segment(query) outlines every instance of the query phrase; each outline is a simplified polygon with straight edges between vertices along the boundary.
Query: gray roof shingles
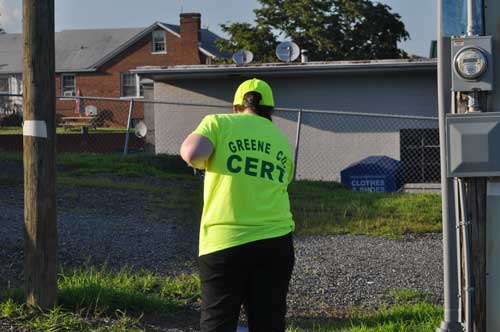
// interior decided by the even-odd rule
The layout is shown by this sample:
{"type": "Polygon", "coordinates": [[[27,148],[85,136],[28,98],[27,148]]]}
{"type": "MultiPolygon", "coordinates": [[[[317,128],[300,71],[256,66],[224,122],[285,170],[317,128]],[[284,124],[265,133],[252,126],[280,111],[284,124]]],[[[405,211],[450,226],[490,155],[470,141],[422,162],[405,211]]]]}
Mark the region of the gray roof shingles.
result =
{"type": "Polygon", "coordinates": [[[56,66],[58,71],[66,71],[90,69],[105,56],[109,54],[138,34],[145,29],[100,29],[98,30],[67,30],[56,33],[55,41],[56,49],[56,66]]]}
{"type": "MultiPolygon", "coordinates": [[[[137,36],[149,28],[120,28],[118,29],[67,30],[56,32],[55,38],[56,50],[56,71],[60,72],[93,70],[95,65],[137,36]]],[[[21,34],[0,34],[0,73],[8,74],[18,73],[22,73],[22,38],[21,34]]],[[[201,47],[217,57],[227,57],[231,55],[226,52],[220,52],[216,47],[215,42],[218,36],[206,29],[202,29],[201,34],[201,47]]],[[[161,23],[167,28],[179,34],[180,30],[180,26],[171,24],[161,23]]]]}
{"type": "Polygon", "coordinates": [[[22,45],[21,34],[0,34],[0,73],[18,73],[22,72],[22,45]]]}

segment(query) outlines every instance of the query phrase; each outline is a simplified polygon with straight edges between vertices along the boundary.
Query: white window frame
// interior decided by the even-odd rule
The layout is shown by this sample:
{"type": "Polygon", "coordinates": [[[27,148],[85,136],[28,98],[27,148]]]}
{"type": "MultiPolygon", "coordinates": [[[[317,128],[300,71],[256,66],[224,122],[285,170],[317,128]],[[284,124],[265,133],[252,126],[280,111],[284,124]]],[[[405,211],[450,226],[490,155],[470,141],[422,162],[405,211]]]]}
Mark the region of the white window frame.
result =
{"type": "Polygon", "coordinates": [[[160,30],[156,30],[152,32],[152,51],[151,49],[152,54],[166,54],[167,52],[167,48],[166,31],[160,30]],[[157,36],[161,36],[163,40],[163,50],[157,50],[157,45],[155,41],[155,37],[157,36]]]}
{"type": "MultiPolygon", "coordinates": [[[[13,80],[15,83],[15,85],[17,88],[15,92],[15,93],[20,94],[24,93],[23,92],[23,86],[22,75],[20,74],[13,76],[13,80]]],[[[11,84],[11,89],[13,90],[12,86],[11,84]]]]}
{"type": "Polygon", "coordinates": [[[61,74],[61,83],[60,81],[61,87],[61,96],[63,97],[70,98],[75,97],[77,92],[76,75],[72,73],[64,73],[66,74],[61,74]],[[73,87],[65,87],[64,82],[65,84],[65,77],[73,77],[73,87]],[[71,95],[67,94],[66,92],[71,92],[71,95]]]}
{"type": "MultiPolygon", "coordinates": [[[[121,73],[120,74],[120,95],[122,99],[141,98],[143,98],[143,93],[141,96],[141,91],[140,78],[138,74],[136,74],[128,72],[123,72],[121,73]],[[134,75],[135,77],[135,84],[134,86],[135,90],[135,94],[133,95],[125,95],[124,92],[125,91],[124,86],[124,77],[127,75],[134,75]]],[[[132,87],[132,84],[127,87],[132,87]]]]}

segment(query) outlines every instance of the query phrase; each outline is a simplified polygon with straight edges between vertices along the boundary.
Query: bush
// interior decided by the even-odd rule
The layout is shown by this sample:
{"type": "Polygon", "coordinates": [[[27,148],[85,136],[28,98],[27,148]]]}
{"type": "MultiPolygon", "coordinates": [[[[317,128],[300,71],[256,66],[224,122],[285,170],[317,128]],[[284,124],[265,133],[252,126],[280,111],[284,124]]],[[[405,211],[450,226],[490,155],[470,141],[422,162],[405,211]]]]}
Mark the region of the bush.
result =
{"type": "Polygon", "coordinates": [[[18,113],[13,113],[15,114],[11,114],[0,119],[0,127],[21,127],[22,125],[23,120],[22,116],[18,113]]]}

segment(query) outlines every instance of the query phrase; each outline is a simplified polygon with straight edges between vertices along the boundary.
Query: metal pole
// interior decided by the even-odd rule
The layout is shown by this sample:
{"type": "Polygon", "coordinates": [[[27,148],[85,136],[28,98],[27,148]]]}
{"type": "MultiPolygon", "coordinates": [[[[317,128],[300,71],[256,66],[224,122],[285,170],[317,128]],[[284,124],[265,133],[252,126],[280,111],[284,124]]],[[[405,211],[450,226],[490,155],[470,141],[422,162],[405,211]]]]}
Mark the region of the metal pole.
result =
{"type": "Polygon", "coordinates": [[[127,155],[128,153],[128,148],[130,136],[130,130],[132,113],[133,111],[134,100],[133,98],[130,102],[129,109],[127,125],[127,129],[126,131],[124,148],[123,155],[127,155]]]}
{"type": "Polygon", "coordinates": [[[451,54],[450,39],[444,35],[442,23],[443,15],[443,0],[438,1],[438,97],[440,140],[441,168],[442,211],[443,225],[443,255],[444,285],[444,319],[437,331],[442,332],[462,332],[462,327],[460,322],[458,302],[458,268],[456,252],[457,241],[456,234],[456,225],[453,186],[453,179],[448,179],[446,164],[447,157],[446,150],[446,114],[451,108],[451,66],[450,62],[451,54]]]}
{"type": "Polygon", "coordinates": [[[293,179],[295,182],[296,177],[299,148],[300,140],[301,129],[302,117],[302,108],[298,113],[297,125],[296,132],[296,136],[294,154],[294,172],[293,179]]]}

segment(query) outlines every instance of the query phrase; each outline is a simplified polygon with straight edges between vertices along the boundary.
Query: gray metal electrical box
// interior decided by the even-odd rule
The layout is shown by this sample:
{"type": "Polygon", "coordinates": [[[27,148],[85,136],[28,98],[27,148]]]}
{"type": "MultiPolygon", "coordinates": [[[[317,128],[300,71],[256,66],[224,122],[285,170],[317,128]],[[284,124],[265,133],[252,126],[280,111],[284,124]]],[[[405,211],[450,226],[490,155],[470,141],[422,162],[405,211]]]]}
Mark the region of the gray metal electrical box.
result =
{"type": "Polygon", "coordinates": [[[447,115],[447,150],[448,158],[447,163],[448,173],[448,177],[481,177],[500,176],[500,113],[469,113],[467,114],[451,114],[447,115]]]}
{"type": "Polygon", "coordinates": [[[465,37],[459,37],[451,39],[452,71],[452,91],[462,92],[481,91],[492,91],[493,87],[493,71],[492,42],[492,36],[469,36],[465,37]],[[465,69],[472,68],[477,65],[483,69],[475,75],[467,76],[460,69],[465,69]],[[460,68],[457,60],[461,60],[462,67],[460,68]],[[464,60],[463,55],[469,53],[469,55],[464,60]],[[484,61],[484,65],[480,66],[484,61]],[[476,51],[476,56],[473,55],[476,51]]]}

